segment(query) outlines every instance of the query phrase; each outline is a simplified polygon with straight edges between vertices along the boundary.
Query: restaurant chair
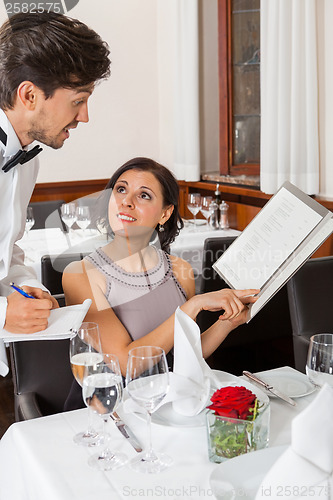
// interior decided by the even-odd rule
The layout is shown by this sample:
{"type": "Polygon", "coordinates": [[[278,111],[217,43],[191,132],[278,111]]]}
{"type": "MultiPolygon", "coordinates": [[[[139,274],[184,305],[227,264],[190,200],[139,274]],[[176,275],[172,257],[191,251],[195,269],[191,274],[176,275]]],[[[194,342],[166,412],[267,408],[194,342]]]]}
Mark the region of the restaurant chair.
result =
{"type": "Polygon", "coordinates": [[[53,228],[59,227],[62,231],[66,232],[67,230],[66,226],[62,220],[60,214],[60,208],[63,203],[65,203],[64,200],[47,200],[49,201],[32,202],[28,205],[33,208],[33,212],[35,221],[34,227],[33,225],[32,230],[36,229],[53,228]]]}
{"type": "Polygon", "coordinates": [[[64,254],[57,256],[45,255],[41,257],[41,280],[43,284],[58,301],[60,306],[64,306],[65,302],[62,285],[62,275],[65,268],[70,262],[75,261],[80,261],[88,254],[84,253],[74,253],[72,254],[64,254]]]}
{"type": "Polygon", "coordinates": [[[14,390],[15,420],[20,421],[61,412],[71,387],[73,380],[69,357],[69,338],[59,340],[43,340],[11,342],[9,348],[14,390]]]}
{"type": "Polygon", "coordinates": [[[308,260],[296,273],[289,281],[287,285],[289,303],[293,336],[295,363],[295,368],[301,372],[305,372],[306,363],[310,337],[315,334],[320,333],[333,333],[333,317],[332,313],[333,295],[333,255],[328,257],[314,258],[308,260]]]}
{"type": "MultiPolygon", "coordinates": [[[[241,325],[231,332],[223,342],[207,360],[211,368],[228,372],[237,375],[241,375],[243,370],[254,372],[262,371],[282,366],[294,366],[293,340],[288,301],[287,289],[285,285],[256,315],[249,323],[241,325]]],[[[202,274],[200,293],[204,293],[229,287],[212,267],[212,265],[232,243],[236,237],[207,238],[204,243],[202,274]]],[[[201,311],[196,319],[202,333],[207,329],[219,318],[220,312],[201,311]]]]}

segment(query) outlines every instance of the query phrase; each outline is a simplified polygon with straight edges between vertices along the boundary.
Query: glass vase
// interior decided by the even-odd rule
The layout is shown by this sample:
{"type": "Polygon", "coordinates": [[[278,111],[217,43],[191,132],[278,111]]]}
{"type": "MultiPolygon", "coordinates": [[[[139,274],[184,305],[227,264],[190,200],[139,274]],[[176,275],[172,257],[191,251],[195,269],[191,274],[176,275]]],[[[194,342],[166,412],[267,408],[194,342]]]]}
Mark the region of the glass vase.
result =
{"type": "Polygon", "coordinates": [[[213,410],[208,410],[206,416],[206,421],[208,441],[208,453],[210,462],[220,463],[231,458],[267,447],[269,440],[269,433],[270,411],[269,403],[263,403],[255,420],[252,421],[232,418],[216,415],[213,410]]]}

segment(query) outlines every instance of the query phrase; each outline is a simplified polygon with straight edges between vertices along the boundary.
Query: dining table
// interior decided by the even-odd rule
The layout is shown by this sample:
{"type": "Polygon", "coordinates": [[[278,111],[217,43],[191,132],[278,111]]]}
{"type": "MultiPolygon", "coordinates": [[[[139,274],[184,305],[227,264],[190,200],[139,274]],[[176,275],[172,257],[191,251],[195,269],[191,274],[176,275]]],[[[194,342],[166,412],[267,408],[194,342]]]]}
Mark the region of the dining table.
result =
{"type": "MultiPolygon", "coordinates": [[[[145,474],[133,471],[128,464],[119,469],[102,472],[88,466],[88,458],[96,449],[76,445],[73,440],[75,433],[84,429],[87,423],[87,409],[76,410],[16,423],[10,426],[0,441],[0,500],[87,500],[107,498],[111,500],[133,498],[156,499],[169,499],[239,498],[254,499],[258,488],[261,471],[259,467],[248,485],[242,486],[241,479],[248,467],[244,464],[237,469],[239,458],[246,458],[248,464],[255,463],[259,454],[263,455],[263,466],[265,462],[265,452],[273,452],[278,456],[291,443],[291,425],[293,418],[305,409],[316,396],[318,390],[310,390],[306,375],[290,367],[281,367],[256,374],[263,378],[269,376],[289,382],[292,389],[298,385],[295,395],[296,406],[292,406],[276,397],[270,396],[270,424],[268,448],[228,460],[220,464],[209,462],[207,436],[204,411],[202,417],[188,417],[180,421],[171,419],[152,419],[152,440],[154,449],[168,454],[174,461],[172,466],[158,474],[145,474]],[[228,474],[224,473],[234,465],[238,479],[234,497],[225,495],[224,490],[219,491],[212,477],[219,476],[228,483],[228,474]]],[[[111,450],[124,452],[130,460],[137,453],[110,419],[108,428],[111,450]]],[[[124,409],[119,407],[120,414],[142,444],[147,442],[145,416],[137,413],[125,413],[124,409]]],[[[237,377],[241,386],[244,381],[243,377],[237,377]]],[[[99,417],[94,416],[96,426],[99,417]]]]}
{"type": "MultiPolygon", "coordinates": [[[[66,233],[59,228],[47,228],[43,229],[30,230],[26,235],[16,243],[24,250],[25,256],[25,264],[33,268],[39,280],[41,280],[41,258],[45,255],[57,256],[59,255],[81,253],[85,254],[93,252],[96,249],[104,246],[110,241],[105,234],[100,233],[97,229],[72,229],[66,233]]],[[[184,226],[170,247],[170,253],[182,258],[190,263],[194,271],[194,276],[198,279],[202,271],[202,260],[205,238],[238,236],[241,232],[235,229],[213,229],[208,225],[203,224],[198,221],[199,225],[195,226],[191,220],[184,220],[184,226]]]]}

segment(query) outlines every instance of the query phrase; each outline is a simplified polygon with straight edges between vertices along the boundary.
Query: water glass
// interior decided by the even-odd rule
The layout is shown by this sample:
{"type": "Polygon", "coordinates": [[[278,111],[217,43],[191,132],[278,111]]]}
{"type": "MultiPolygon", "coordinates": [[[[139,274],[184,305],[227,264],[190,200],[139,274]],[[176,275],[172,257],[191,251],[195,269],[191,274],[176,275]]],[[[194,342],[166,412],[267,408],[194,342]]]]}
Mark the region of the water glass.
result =
{"type": "MultiPolygon", "coordinates": [[[[101,353],[101,346],[99,328],[97,324],[92,322],[84,322],[77,331],[74,332],[70,339],[70,348],[69,353],[71,366],[74,377],[82,388],[84,374],[86,367],[92,367],[97,366],[103,362],[103,356],[101,353]]],[[[87,446],[95,446],[100,444],[100,437],[92,425],[92,411],[88,407],[88,425],[86,430],[75,435],[73,439],[76,444],[87,446]]]]}
{"type": "Polygon", "coordinates": [[[126,381],[127,390],[129,395],[134,401],[145,409],[147,413],[147,425],[148,441],[147,446],[143,453],[131,460],[131,467],[138,472],[149,473],[158,473],[171,465],[173,461],[169,456],[162,453],[157,453],[152,449],[151,430],[151,415],[156,409],[166,395],[169,388],[169,376],[168,367],[164,350],[156,346],[141,346],[132,349],[129,353],[127,368],[126,381]]]}
{"type": "Polygon", "coordinates": [[[68,228],[69,232],[76,221],[77,220],[76,211],[76,204],[73,202],[61,205],[61,218],[68,228]]]}
{"type": "Polygon", "coordinates": [[[76,209],[76,222],[79,227],[83,230],[84,233],[86,229],[87,229],[91,222],[91,220],[90,211],[88,206],[78,206],[76,209]]]}
{"type": "Polygon", "coordinates": [[[115,411],[122,400],[123,392],[123,382],[118,359],[115,355],[103,353],[104,362],[94,365],[87,365],[84,372],[82,391],[84,402],[88,407],[102,418],[103,422],[104,448],[99,452],[89,457],[88,464],[99,470],[104,471],[117,469],[127,462],[127,457],[122,453],[115,453],[109,449],[108,444],[109,437],[106,431],[107,426],[110,421],[110,415],[115,411]]]}
{"type": "Polygon", "coordinates": [[[318,387],[322,387],[326,382],[333,387],[333,334],[329,333],[314,334],[310,339],[306,368],[306,372],[309,379],[312,383],[318,387]]]}

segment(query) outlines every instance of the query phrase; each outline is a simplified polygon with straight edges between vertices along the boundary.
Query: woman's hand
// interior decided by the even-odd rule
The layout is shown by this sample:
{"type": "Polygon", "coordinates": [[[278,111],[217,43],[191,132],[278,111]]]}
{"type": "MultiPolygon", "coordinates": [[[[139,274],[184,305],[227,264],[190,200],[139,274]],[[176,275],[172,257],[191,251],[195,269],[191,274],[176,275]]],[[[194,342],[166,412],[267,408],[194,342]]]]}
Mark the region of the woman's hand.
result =
{"type": "Polygon", "coordinates": [[[237,290],[223,289],[216,292],[211,292],[207,294],[210,297],[206,297],[212,302],[205,307],[203,307],[204,310],[215,311],[224,310],[224,313],[218,318],[221,320],[231,320],[239,316],[246,309],[246,305],[255,302],[257,299],[253,296],[260,292],[258,289],[237,290]]]}
{"type": "Polygon", "coordinates": [[[203,310],[214,312],[223,310],[225,312],[218,318],[221,320],[231,320],[239,316],[246,307],[246,305],[254,302],[257,300],[254,296],[260,291],[257,289],[233,290],[227,288],[213,292],[209,292],[205,294],[197,295],[181,306],[181,309],[193,319],[195,319],[199,312],[203,310]]]}

